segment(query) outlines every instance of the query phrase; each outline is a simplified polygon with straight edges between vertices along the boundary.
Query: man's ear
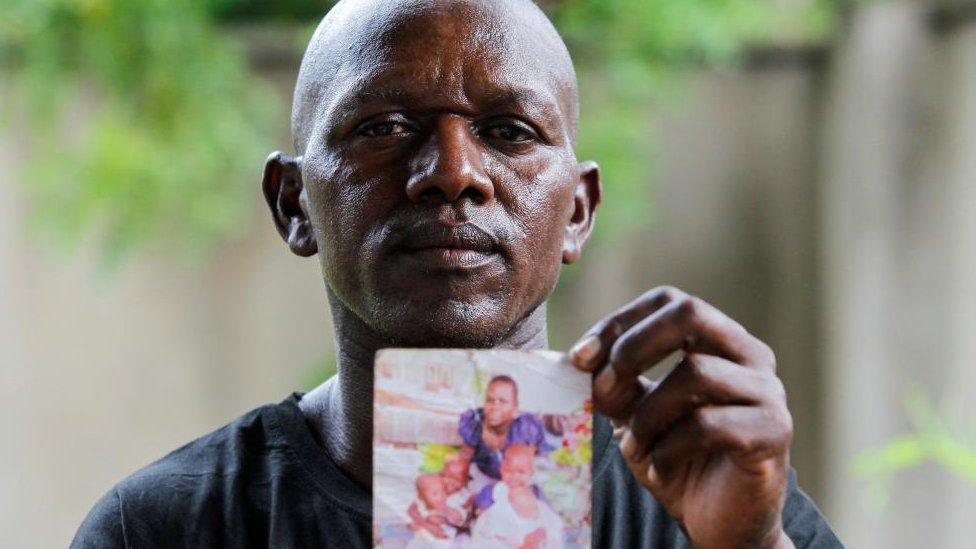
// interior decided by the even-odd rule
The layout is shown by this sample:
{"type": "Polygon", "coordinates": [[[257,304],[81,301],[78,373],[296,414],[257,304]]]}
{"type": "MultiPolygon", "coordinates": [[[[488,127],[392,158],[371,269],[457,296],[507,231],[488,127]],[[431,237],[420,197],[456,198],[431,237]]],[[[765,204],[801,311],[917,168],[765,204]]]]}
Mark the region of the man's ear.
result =
{"type": "Polygon", "coordinates": [[[286,242],[294,254],[304,257],[312,256],[317,253],[317,245],[308,214],[307,194],[302,180],[301,165],[301,157],[295,158],[281,152],[274,152],[267,159],[262,183],[264,195],[271,212],[273,220],[279,233],[286,242]]]}
{"type": "Polygon", "coordinates": [[[570,264],[579,259],[583,248],[589,238],[594,224],[596,211],[602,199],[602,189],[598,165],[592,161],[586,161],[579,164],[579,175],[574,198],[574,210],[565,228],[562,259],[564,264],[570,264]]]}

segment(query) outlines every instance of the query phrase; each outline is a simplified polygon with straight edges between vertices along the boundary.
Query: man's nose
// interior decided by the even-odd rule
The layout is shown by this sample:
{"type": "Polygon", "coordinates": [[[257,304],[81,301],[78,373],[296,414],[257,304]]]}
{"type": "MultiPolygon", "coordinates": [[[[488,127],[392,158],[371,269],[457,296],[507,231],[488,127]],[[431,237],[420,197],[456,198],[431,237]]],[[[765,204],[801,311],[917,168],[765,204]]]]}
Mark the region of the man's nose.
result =
{"type": "Polygon", "coordinates": [[[479,204],[491,200],[494,190],[492,182],[484,170],[478,136],[474,135],[467,119],[449,114],[438,119],[435,130],[415,158],[406,187],[407,196],[414,202],[431,201],[454,202],[465,196],[479,204]]]}

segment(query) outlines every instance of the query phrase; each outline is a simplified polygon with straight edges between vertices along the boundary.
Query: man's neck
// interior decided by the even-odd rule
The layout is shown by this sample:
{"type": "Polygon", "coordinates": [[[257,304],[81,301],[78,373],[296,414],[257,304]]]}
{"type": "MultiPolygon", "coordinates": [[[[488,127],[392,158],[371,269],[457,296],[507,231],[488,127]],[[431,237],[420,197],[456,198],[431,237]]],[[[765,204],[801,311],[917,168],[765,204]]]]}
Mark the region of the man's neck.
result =
{"type": "Polygon", "coordinates": [[[509,427],[509,424],[505,424],[496,426],[485,425],[488,431],[496,435],[507,435],[509,427]]]}
{"type": "MultiPolygon", "coordinates": [[[[386,341],[369,327],[330,293],[329,297],[335,328],[338,371],[335,376],[306,394],[298,404],[317,441],[344,472],[365,488],[371,487],[372,473],[373,362],[376,351],[388,346],[386,341]]],[[[529,350],[546,348],[548,344],[546,326],[546,307],[544,302],[510,331],[494,348],[529,350]]]]}

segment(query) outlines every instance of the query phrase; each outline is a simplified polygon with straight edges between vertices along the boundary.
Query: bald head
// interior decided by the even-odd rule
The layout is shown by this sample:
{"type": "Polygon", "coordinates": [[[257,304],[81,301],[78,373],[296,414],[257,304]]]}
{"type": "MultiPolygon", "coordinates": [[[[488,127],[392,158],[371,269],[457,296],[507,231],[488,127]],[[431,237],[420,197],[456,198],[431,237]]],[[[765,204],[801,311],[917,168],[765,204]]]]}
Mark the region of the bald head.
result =
{"type": "MultiPolygon", "coordinates": [[[[470,66],[457,62],[458,51],[465,58],[500,67],[504,86],[533,88],[542,95],[550,95],[557,105],[569,139],[574,142],[577,129],[578,107],[576,80],[572,62],[563,41],[543,12],[530,0],[342,0],[325,16],[311,39],[302,62],[295,90],[292,114],[292,133],[297,154],[303,154],[311,132],[328,132],[341,120],[342,110],[352,100],[371,95],[401,95],[400,99],[408,99],[397,78],[383,78],[387,76],[413,77],[417,74],[397,74],[395,64],[410,62],[434,69],[424,75],[436,89],[444,89],[451,79],[469,80],[461,87],[468,88],[500,83],[486,82],[475,63],[470,66]],[[384,89],[374,89],[377,78],[383,79],[384,89]]],[[[486,89],[488,95],[515,90],[486,89]]]]}

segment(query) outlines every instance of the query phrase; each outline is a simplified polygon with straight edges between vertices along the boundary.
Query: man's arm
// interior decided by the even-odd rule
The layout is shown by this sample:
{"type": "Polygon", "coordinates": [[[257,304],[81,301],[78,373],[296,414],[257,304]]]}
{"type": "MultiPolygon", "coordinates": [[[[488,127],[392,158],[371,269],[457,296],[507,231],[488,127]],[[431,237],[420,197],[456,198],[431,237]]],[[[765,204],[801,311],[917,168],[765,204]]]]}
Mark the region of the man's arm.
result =
{"type": "Polygon", "coordinates": [[[82,549],[123,548],[127,547],[124,536],[120,499],[117,489],[113,488],[98,501],[88,514],[77,531],[71,545],[71,549],[82,549]]]}
{"type": "Polygon", "coordinates": [[[681,526],[696,547],[740,546],[761,547],[793,547],[782,526],[789,472],[788,450],[794,432],[782,385],[775,374],[775,358],[770,348],[710,304],[671,287],[654,289],[597,323],[570,352],[576,367],[595,373],[594,402],[597,410],[626,427],[620,449],[632,473],[681,526]],[[684,351],[683,361],[655,388],[640,375],[675,351],[684,351]]]}
{"type": "Polygon", "coordinates": [[[416,502],[412,502],[408,508],[408,517],[410,518],[410,522],[407,527],[412,530],[419,530],[422,526],[423,518],[420,513],[417,506],[416,502]]]}

